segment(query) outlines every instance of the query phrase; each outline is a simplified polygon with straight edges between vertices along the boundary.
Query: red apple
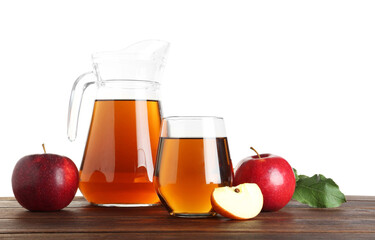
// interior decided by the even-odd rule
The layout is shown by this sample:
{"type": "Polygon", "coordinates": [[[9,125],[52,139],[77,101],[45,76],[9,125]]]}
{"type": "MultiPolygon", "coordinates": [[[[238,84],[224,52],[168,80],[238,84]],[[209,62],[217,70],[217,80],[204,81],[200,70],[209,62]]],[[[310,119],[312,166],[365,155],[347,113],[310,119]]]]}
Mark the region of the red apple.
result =
{"type": "MultiPolygon", "coordinates": [[[[292,198],[295,188],[295,177],[292,168],[286,160],[278,156],[270,154],[258,154],[244,159],[236,166],[233,184],[235,186],[244,183],[256,183],[260,188],[263,194],[264,201],[262,211],[276,211],[284,207],[292,198]]],[[[255,149],[251,148],[255,151],[255,149]]]]}
{"type": "Polygon", "coordinates": [[[73,199],[78,189],[79,175],[77,168],[73,161],[66,157],[58,155],[45,153],[25,156],[18,161],[14,169],[12,177],[12,186],[15,197],[20,204],[25,208],[31,211],[57,211],[67,206],[73,199]]]}

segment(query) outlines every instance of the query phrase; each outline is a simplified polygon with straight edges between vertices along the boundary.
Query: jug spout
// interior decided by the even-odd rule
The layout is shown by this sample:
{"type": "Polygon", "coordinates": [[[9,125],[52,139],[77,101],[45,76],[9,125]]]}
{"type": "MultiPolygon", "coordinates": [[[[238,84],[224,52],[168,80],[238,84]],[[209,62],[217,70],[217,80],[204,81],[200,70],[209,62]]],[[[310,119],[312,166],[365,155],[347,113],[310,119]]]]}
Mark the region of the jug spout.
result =
{"type": "Polygon", "coordinates": [[[95,53],[92,56],[95,71],[99,81],[116,80],[138,80],[160,82],[160,77],[164,68],[166,57],[169,47],[169,43],[161,40],[144,40],[131,45],[124,49],[117,51],[111,51],[95,53]]]}
{"type": "Polygon", "coordinates": [[[169,48],[169,43],[165,41],[161,40],[145,40],[133,44],[124,49],[119,51],[121,55],[122,54],[129,54],[139,59],[147,60],[151,60],[157,62],[163,62],[165,58],[169,48]]]}

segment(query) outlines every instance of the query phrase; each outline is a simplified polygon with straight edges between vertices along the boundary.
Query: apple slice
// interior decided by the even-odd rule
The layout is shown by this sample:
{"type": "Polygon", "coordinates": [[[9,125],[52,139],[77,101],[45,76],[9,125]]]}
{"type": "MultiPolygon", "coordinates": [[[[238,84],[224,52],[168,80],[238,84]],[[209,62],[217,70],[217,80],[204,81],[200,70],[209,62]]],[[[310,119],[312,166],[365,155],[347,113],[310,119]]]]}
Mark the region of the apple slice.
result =
{"type": "Polygon", "coordinates": [[[211,201],[213,209],[218,213],[225,217],[233,219],[238,219],[243,220],[253,218],[259,214],[263,206],[263,196],[261,191],[258,185],[254,183],[245,183],[239,185],[235,187],[221,187],[214,189],[214,190],[211,196],[211,201]]]}

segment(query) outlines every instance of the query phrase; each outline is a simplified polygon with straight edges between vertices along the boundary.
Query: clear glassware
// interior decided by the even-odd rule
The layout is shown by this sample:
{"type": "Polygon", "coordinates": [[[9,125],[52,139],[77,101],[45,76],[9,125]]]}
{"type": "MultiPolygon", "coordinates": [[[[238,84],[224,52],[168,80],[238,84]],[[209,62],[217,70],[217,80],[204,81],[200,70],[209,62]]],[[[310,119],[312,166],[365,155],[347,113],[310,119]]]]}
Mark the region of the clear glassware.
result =
{"type": "Polygon", "coordinates": [[[159,203],[153,184],[153,176],[160,131],[161,117],[161,112],[159,99],[160,75],[164,66],[165,56],[169,45],[166,41],[152,40],[146,40],[132,45],[125,49],[118,51],[96,53],[92,55],[93,66],[94,70],[80,76],[73,85],[69,106],[68,121],[68,137],[72,142],[76,138],[79,113],[83,93],[87,87],[96,84],[97,94],[92,115],[91,123],[82,162],[80,169],[80,179],[79,188],[83,195],[90,203],[102,206],[151,206],[159,203]]]}
{"type": "Polygon", "coordinates": [[[212,209],[210,198],[212,192],[216,187],[227,186],[231,186],[233,177],[233,170],[229,152],[228,145],[223,118],[215,117],[168,117],[163,119],[160,139],[154,177],[154,183],[158,196],[165,207],[171,215],[181,217],[204,217],[213,216],[216,214],[212,209]]]}

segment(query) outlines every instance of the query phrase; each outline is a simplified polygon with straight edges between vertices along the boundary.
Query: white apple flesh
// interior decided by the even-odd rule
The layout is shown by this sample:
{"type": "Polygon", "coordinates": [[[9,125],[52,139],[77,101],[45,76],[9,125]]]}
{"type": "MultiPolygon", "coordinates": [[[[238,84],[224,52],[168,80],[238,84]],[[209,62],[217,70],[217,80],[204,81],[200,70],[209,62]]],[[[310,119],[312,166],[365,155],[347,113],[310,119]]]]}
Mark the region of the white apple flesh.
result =
{"type": "Polygon", "coordinates": [[[220,187],[215,189],[212,194],[211,199],[212,206],[215,211],[221,215],[233,219],[239,219],[243,220],[253,218],[259,214],[262,209],[263,205],[263,196],[261,191],[258,185],[254,183],[245,183],[239,185],[235,187],[220,187]]]}

